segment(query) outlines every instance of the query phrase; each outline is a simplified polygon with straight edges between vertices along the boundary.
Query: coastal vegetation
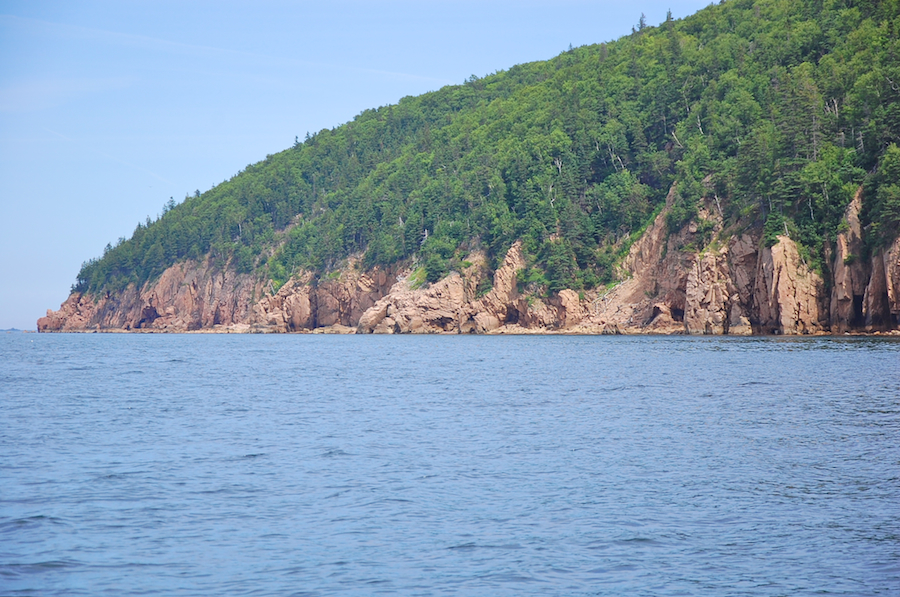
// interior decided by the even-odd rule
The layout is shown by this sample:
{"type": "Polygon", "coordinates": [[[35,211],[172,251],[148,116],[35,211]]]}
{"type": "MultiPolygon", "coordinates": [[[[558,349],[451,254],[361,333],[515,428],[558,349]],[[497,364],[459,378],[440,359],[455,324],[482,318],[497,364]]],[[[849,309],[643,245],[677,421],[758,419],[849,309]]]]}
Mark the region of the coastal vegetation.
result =
{"type": "Polygon", "coordinates": [[[272,280],[276,287],[303,269],[326,275],[355,253],[366,267],[414,260],[421,283],[435,281],[462,265],[468,251],[481,247],[496,266],[512,243],[520,239],[529,264],[520,281],[550,291],[595,287],[612,281],[617,260],[669,198],[667,224],[672,231],[693,220],[711,236],[711,226],[700,218],[699,206],[712,205],[727,227],[759,227],[766,245],[785,232],[798,242],[814,267],[823,263],[826,246],[840,229],[845,208],[861,185],[865,193],[861,217],[870,249],[894,239],[900,223],[900,0],[727,0],[680,21],[670,18],[655,28],[641,23],[617,41],[569,49],[551,60],[522,65],[365,112],[340,127],[311,134],[208,191],[165,204],[161,217],[138,224],[131,237],[108,246],[101,257],[85,262],[72,289],[81,292],[118,292],[130,284],[143,285],[180,260],[209,258],[215,263],[272,280]]]}

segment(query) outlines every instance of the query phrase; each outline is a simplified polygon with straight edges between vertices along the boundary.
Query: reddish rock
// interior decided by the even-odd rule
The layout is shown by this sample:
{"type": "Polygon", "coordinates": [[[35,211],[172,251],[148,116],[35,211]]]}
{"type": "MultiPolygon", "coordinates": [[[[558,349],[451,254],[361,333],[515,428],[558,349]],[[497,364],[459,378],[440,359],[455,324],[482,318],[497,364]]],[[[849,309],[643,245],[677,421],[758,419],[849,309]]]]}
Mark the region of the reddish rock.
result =
{"type": "Polygon", "coordinates": [[[361,271],[358,260],[350,259],[339,269],[319,279],[312,272],[299,272],[276,290],[273,283],[206,262],[187,261],[170,267],[156,280],[138,289],[132,285],[117,295],[91,296],[73,293],[59,309],[38,320],[38,331],[145,331],[431,333],[747,334],[751,333],[808,334],[832,330],[896,331],[900,317],[900,239],[863,261],[859,223],[862,195],[858,193],[845,212],[850,229],[839,234],[830,260],[834,284],[828,291],[821,277],[805,263],[794,240],[782,235],[773,247],[761,247],[753,231],[727,235],[715,206],[700,209],[697,220],[705,224],[703,235],[694,221],[677,231],[668,230],[665,208],[631,247],[618,269],[619,282],[611,288],[577,292],[569,288],[547,298],[539,288],[520,288],[519,273],[527,266],[520,242],[512,244],[498,270],[491,273],[484,253],[475,250],[466,259],[465,267],[435,283],[418,286],[409,279],[418,269],[361,271]],[[493,286],[480,297],[479,292],[492,278],[493,286]]]}
{"type": "Polygon", "coordinates": [[[864,305],[863,301],[869,278],[869,265],[863,258],[864,246],[859,218],[862,207],[862,189],[860,189],[845,211],[844,220],[847,225],[847,230],[837,235],[832,270],[832,286],[830,305],[831,331],[838,333],[842,333],[851,329],[862,327],[865,322],[864,305]]]}
{"type": "Polygon", "coordinates": [[[778,243],[771,247],[760,250],[753,296],[756,319],[759,330],[763,333],[788,334],[809,334],[823,331],[827,323],[824,286],[823,280],[802,261],[796,243],[786,236],[778,236],[778,243]]]}

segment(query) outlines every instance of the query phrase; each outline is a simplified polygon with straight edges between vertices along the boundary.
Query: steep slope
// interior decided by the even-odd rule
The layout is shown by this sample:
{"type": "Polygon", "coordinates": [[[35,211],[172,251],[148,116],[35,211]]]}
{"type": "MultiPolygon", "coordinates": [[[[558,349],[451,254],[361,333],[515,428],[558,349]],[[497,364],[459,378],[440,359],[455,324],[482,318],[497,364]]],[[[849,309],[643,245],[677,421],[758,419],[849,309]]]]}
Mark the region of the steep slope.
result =
{"type": "Polygon", "coordinates": [[[806,333],[897,328],[896,241],[900,216],[900,66],[900,10],[895,3],[764,0],[733,0],[708,8],[687,19],[642,29],[611,43],[574,49],[546,62],[528,64],[362,114],[341,128],[317,133],[201,195],[167,206],[162,218],[139,225],[132,237],[85,264],[64,307],[38,323],[41,330],[112,329],[213,329],[291,331],[337,325],[368,331],[492,331],[502,329],[565,329],[707,333],[806,333]]]}
{"type": "Polygon", "coordinates": [[[674,198],[671,192],[668,205],[629,249],[619,272],[621,280],[610,289],[576,292],[567,288],[548,297],[536,295],[523,280],[527,262],[520,241],[512,245],[500,266],[491,275],[485,254],[477,251],[467,255],[462,272],[453,272],[434,284],[423,283],[423,267],[376,268],[363,272],[353,260],[328,279],[316,279],[312,272],[302,272],[276,291],[247,275],[233,276],[193,262],[173,266],[138,294],[133,289],[95,301],[75,292],[60,309],[37,322],[40,331],[260,332],[415,333],[469,333],[732,334],[812,334],[853,331],[900,333],[900,239],[874,253],[866,263],[845,260],[858,228],[859,194],[846,211],[852,229],[840,234],[830,267],[835,282],[829,292],[821,276],[806,264],[795,241],[784,234],[769,248],[751,233],[723,234],[720,220],[711,209],[701,208],[697,219],[714,227],[723,241],[711,243],[698,253],[694,248],[704,226],[693,221],[671,235],[666,221],[674,198]]]}

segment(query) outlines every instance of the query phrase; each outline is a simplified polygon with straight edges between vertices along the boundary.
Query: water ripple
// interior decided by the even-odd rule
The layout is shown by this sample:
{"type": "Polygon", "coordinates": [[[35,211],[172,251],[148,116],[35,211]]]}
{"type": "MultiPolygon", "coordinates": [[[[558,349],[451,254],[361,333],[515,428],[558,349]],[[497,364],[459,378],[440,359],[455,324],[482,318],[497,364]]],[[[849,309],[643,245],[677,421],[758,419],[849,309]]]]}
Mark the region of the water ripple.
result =
{"type": "Polygon", "coordinates": [[[900,342],[879,338],[340,337],[334,336],[70,335],[4,335],[0,345],[0,594],[57,595],[440,595],[900,595],[900,342]]]}

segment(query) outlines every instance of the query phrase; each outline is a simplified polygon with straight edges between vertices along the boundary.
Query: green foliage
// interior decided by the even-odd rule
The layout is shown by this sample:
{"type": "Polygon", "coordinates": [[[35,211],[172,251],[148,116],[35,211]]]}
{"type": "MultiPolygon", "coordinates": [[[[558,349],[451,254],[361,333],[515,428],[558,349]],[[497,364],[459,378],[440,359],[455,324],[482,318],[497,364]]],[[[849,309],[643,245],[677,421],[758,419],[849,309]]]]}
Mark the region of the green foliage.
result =
{"type": "Polygon", "coordinates": [[[680,191],[676,190],[673,202],[666,216],[667,227],[670,232],[675,232],[696,216],[698,209],[698,199],[685,197],[680,191]]]}
{"type": "Polygon", "coordinates": [[[449,271],[449,260],[442,258],[439,254],[433,253],[428,255],[425,261],[424,270],[426,275],[426,279],[430,284],[439,280],[449,271]]]}
{"type": "Polygon", "coordinates": [[[549,292],[556,292],[568,288],[581,288],[579,273],[574,252],[570,244],[563,239],[548,242],[545,248],[543,261],[546,265],[545,269],[548,288],[549,292]]]}
{"type": "Polygon", "coordinates": [[[178,261],[208,259],[221,266],[268,277],[279,285],[300,269],[330,271],[352,253],[362,253],[365,267],[418,258],[429,282],[449,272],[466,247],[481,245],[495,264],[517,238],[534,258],[529,283],[550,289],[591,287],[612,280],[615,264],[635,234],[660,210],[673,183],[678,183],[666,223],[674,230],[695,218],[700,200],[714,198],[729,224],[763,226],[767,243],[787,229],[814,254],[821,254],[824,242],[834,235],[857,186],[865,182],[863,224],[881,243],[895,237],[900,226],[900,9],[898,3],[855,0],[732,0],[711,6],[686,19],[647,27],[611,43],[572,49],[551,60],[527,64],[362,113],[343,126],[318,132],[206,192],[165,204],[162,217],[139,224],[133,234],[84,264],[73,288],[84,291],[119,290],[131,283],[142,285],[178,261]]]}
{"type": "Polygon", "coordinates": [[[872,222],[870,238],[874,244],[884,244],[894,239],[900,230],[900,147],[893,143],[887,149],[882,158],[875,176],[869,181],[867,197],[873,199],[866,204],[866,219],[872,222]]]}
{"type": "Polygon", "coordinates": [[[520,293],[534,293],[535,291],[542,292],[546,291],[549,283],[543,269],[533,266],[517,271],[517,288],[520,293]]]}
{"type": "Polygon", "coordinates": [[[777,212],[771,212],[766,219],[763,230],[763,242],[766,247],[771,247],[779,242],[777,237],[783,235],[787,232],[784,216],[777,212]]]}
{"type": "Polygon", "coordinates": [[[407,281],[411,289],[415,290],[421,288],[425,284],[426,280],[426,271],[424,267],[419,267],[414,270],[409,276],[407,281]]]}
{"type": "Polygon", "coordinates": [[[479,280],[476,290],[476,298],[480,298],[488,294],[493,288],[493,278],[487,276],[479,280]]]}
{"type": "Polygon", "coordinates": [[[286,282],[289,277],[289,275],[284,266],[279,262],[270,260],[269,267],[269,274],[270,278],[273,282],[276,291],[286,282]]]}

